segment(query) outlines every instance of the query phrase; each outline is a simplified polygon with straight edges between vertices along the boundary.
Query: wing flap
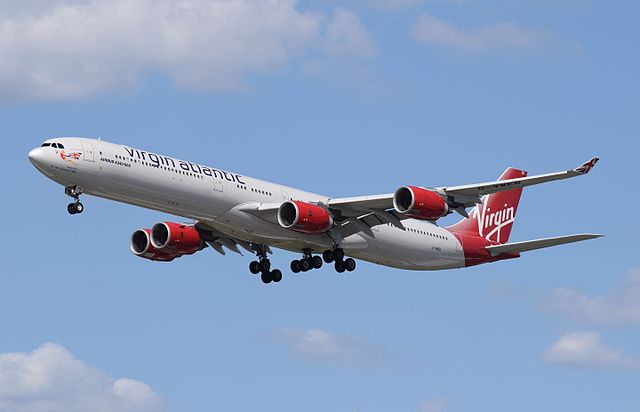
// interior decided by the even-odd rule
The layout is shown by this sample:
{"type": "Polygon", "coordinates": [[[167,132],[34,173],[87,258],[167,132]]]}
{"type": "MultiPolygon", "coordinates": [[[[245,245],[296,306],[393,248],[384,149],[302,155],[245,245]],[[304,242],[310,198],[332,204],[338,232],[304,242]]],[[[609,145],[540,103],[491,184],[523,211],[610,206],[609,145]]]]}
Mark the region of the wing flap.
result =
{"type": "Polygon", "coordinates": [[[604,235],[596,234],[576,234],[572,235],[555,237],[526,241],[509,243],[501,245],[487,246],[486,249],[494,256],[504,253],[518,253],[570,243],[592,239],[601,237],[604,235]]]}
{"type": "Polygon", "coordinates": [[[351,215],[364,212],[369,212],[373,210],[380,210],[382,211],[393,208],[393,193],[389,194],[343,198],[329,199],[327,203],[327,207],[341,210],[345,214],[351,215]]]}

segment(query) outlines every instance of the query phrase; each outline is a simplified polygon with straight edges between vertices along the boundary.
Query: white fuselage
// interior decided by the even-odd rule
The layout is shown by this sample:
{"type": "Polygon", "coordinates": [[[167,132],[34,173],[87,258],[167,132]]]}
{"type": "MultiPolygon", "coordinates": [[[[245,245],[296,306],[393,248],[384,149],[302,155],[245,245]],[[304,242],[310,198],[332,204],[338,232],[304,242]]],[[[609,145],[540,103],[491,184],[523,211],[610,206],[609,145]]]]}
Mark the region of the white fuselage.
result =
{"type": "Polygon", "coordinates": [[[316,251],[326,250],[339,243],[348,256],[396,268],[419,270],[430,270],[465,267],[465,261],[461,244],[452,233],[429,222],[409,219],[403,221],[404,229],[388,224],[373,227],[371,234],[359,233],[340,240],[338,232],[333,230],[323,234],[310,235],[283,228],[276,220],[268,220],[243,210],[243,205],[276,204],[288,200],[299,200],[309,202],[328,202],[328,197],[256,179],[235,173],[184,161],[99,140],[69,137],[48,140],[44,143],[56,142],[63,145],[64,149],[49,146],[34,149],[29,156],[34,165],[46,176],[66,187],[77,185],[87,194],[164,212],[199,221],[234,238],[299,252],[306,248],[316,251]]]}

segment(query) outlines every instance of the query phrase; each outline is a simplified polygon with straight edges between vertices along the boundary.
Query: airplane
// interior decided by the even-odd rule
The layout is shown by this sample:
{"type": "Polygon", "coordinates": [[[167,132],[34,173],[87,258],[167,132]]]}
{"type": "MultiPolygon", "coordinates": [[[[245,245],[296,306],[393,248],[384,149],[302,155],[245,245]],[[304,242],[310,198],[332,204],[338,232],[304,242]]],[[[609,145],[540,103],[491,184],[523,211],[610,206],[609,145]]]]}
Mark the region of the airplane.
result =
{"type": "Polygon", "coordinates": [[[76,215],[85,211],[79,197],[85,194],[164,212],[187,219],[191,223],[166,221],[133,232],[130,239],[130,249],[134,255],[153,261],[165,262],[209,248],[223,255],[228,251],[242,254],[240,247],[257,257],[249,263],[249,270],[265,283],[281,282],[282,270],[272,268],[269,257],[274,247],[302,254],[301,258],[291,261],[290,268],[293,273],[305,272],[332,263],[338,273],[355,271],[357,259],[395,268],[410,270],[437,270],[467,267],[520,257],[522,252],[601,237],[588,233],[508,243],[523,187],[585,175],[594,167],[599,159],[595,157],[575,169],[533,176],[516,168],[509,168],[495,181],[456,186],[428,187],[413,185],[400,186],[394,193],[358,197],[334,198],[260,180],[232,172],[101,140],[75,137],[62,137],[47,140],[28,154],[29,161],[44,175],[63,186],[67,195],[75,200],[66,207],[69,214],[76,215]],[[459,213],[463,218],[448,228],[439,226],[437,220],[452,213],[459,213]]]}

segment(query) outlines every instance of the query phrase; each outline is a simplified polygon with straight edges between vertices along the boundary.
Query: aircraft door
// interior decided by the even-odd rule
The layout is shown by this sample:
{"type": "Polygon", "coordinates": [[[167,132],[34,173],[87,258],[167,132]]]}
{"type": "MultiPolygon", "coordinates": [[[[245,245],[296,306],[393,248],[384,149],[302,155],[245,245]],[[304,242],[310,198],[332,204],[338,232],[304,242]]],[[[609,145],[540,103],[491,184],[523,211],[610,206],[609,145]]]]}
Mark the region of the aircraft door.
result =
{"type": "Polygon", "coordinates": [[[214,196],[219,197],[223,197],[224,191],[223,181],[221,179],[215,178],[213,180],[213,192],[214,196]]]}
{"type": "Polygon", "coordinates": [[[83,153],[82,157],[84,161],[95,162],[93,145],[91,143],[83,141],[82,144],[83,149],[83,153]]]}

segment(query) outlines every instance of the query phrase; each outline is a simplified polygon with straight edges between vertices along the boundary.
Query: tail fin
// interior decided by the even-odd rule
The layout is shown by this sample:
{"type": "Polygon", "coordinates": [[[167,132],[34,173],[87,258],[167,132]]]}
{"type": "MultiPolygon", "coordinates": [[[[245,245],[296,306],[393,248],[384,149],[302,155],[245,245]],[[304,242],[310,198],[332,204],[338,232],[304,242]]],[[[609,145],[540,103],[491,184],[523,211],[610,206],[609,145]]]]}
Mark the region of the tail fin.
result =
{"type": "MultiPolygon", "coordinates": [[[[484,238],[488,240],[502,244],[507,242],[515,219],[518,206],[523,188],[514,189],[495,193],[483,197],[483,203],[475,206],[469,214],[469,217],[448,228],[450,231],[463,233],[484,238]]],[[[523,177],[527,176],[527,172],[513,168],[508,168],[500,177],[498,180],[505,180],[523,177]]]]}

